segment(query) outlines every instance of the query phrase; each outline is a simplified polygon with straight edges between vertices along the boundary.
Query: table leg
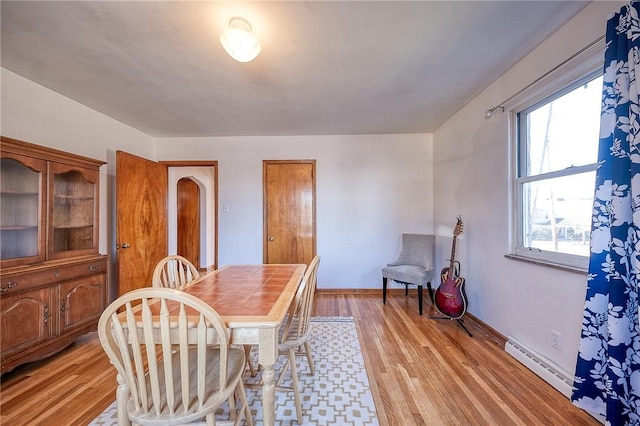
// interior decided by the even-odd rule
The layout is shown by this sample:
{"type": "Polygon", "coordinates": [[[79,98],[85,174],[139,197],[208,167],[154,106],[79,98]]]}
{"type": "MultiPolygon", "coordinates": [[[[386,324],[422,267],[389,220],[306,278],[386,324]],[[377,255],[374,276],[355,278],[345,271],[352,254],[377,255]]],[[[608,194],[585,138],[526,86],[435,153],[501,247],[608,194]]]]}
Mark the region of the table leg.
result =
{"type": "Polygon", "coordinates": [[[262,374],[263,384],[263,400],[262,398],[263,411],[264,425],[274,425],[275,421],[275,374],[274,365],[263,365],[264,370],[262,374]]]}
{"type": "Polygon", "coordinates": [[[118,425],[131,425],[131,421],[129,420],[127,407],[130,391],[122,376],[118,373],[117,378],[118,385],[116,392],[116,405],[117,419],[118,425]]]}
{"type": "Polygon", "coordinates": [[[265,426],[273,426],[275,423],[275,371],[274,367],[278,354],[277,346],[278,328],[266,328],[260,329],[259,358],[259,362],[263,369],[262,376],[263,385],[262,392],[263,422],[265,426]]]}

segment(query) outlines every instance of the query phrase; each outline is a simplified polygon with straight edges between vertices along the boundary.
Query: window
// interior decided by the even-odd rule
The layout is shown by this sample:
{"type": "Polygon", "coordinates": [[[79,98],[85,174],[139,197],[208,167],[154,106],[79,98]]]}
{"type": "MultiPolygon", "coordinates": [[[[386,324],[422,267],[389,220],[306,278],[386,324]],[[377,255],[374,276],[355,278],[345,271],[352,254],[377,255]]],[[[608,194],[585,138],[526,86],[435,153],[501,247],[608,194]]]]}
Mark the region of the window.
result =
{"type": "Polygon", "coordinates": [[[536,103],[519,110],[514,116],[517,135],[517,160],[515,182],[515,222],[514,254],[532,259],[586,270],[588,263],[592,205],[593,199],[598,146],[602,91],[602,72],[586,76],[536,103]]]}

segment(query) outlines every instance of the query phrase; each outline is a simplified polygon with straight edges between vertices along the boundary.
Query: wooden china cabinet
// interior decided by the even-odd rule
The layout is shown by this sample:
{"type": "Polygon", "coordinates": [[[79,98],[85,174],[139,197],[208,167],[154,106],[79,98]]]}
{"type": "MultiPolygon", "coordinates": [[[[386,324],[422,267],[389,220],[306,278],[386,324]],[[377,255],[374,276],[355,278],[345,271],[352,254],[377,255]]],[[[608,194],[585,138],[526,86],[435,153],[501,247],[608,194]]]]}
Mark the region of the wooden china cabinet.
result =
{"type": "Polygon", "coordinates": [[[104,162],[2,136],[0,142],[0,341],[1,374],[9,371],[21,364],[49,356],[70,344],[79,336],[96,328],[98,319],[108,302],[107,256],[98,254],[99,216],[99,170],[104,162]]]}

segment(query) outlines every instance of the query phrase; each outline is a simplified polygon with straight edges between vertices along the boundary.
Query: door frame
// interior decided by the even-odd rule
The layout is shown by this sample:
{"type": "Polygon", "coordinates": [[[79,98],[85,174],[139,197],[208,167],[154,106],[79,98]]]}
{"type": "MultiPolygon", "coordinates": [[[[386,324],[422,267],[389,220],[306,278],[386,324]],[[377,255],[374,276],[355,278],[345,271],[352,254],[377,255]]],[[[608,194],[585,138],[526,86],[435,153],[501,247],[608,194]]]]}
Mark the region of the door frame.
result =
{"type": "MultiPolygon", "coordinates": [[[[218,231],[219,233],[218,225],[219,221],[218,216],[218,161],[214,160],[194,161],[177,161],[169,160],[167,161],[160,161],[160,163],[165,165],[170,168],[189,167],[209,167],[213,168],[214,180],[213,188],[214,194],[214,207],[215,211],[214,220],[214,265],[202,265],[207,271],[214,270],[218,267],[218,231]]],[[[201,228],[202,226],[202,220],[207,218],[201,218],[201,228]]]]}

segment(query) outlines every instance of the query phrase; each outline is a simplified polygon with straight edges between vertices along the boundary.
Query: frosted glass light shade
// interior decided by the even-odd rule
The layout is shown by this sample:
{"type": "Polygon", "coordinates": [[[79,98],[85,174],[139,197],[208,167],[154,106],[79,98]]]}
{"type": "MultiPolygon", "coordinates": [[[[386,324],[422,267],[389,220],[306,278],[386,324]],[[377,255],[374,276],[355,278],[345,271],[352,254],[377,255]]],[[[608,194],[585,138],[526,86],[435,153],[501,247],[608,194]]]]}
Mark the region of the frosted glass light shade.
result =
{"type": "Polygon", "coordinates": [[[222,32],[220,36],[220,42],[227,53],[234,59],[240,62],[248,62],[254,59],[261,51],[261,46],[259,41],[252,32],[251,25],[245,20],[241,18],[232,18],[229,23],[229,27],[222,32]]]}

